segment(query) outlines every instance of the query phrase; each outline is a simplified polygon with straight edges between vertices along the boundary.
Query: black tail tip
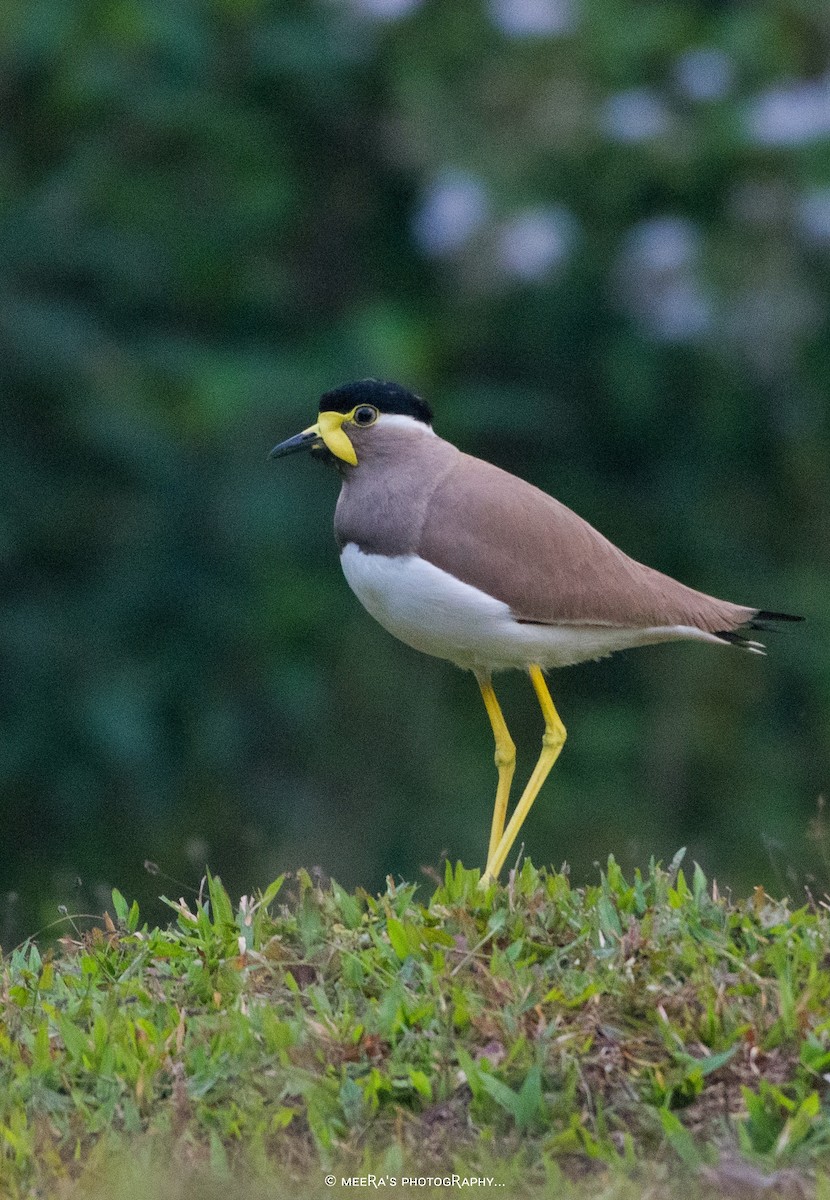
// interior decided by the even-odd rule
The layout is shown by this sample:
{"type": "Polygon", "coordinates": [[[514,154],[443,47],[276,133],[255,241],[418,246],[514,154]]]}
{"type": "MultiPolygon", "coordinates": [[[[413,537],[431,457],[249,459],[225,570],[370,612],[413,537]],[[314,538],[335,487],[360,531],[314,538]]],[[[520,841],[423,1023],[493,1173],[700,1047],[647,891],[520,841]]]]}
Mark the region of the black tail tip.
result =
{"type": "Polygon", "coordinates": [[[756,614],[737,629],[726,631],[717,631],[714,635],[722,641],[740,648],[761,654],[765,653],[762,643],[753,640],[748,636],[750,631],[775,632],[775,623],[780,622],[798,623],[804,620],[803,616],[764,610],[759,610],[756,614]]]}
{"type": "Polygon", "coordinates": [[[767,623],[786,622],[801,622],[805,619],[804,616],[766,610],[759,610],[748,624],[749,628],[762,630],[769,628],[767,623]]]}

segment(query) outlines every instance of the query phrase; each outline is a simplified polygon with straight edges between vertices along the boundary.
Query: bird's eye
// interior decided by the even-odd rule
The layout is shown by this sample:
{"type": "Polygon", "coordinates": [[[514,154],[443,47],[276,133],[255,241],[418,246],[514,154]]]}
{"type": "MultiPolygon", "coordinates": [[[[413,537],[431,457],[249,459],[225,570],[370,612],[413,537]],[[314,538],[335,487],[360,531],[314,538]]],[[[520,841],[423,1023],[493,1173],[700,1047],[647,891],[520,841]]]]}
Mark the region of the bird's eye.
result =
{"type": "Polygon", "coordinates": [[[368,426],[375,422],[379,414],[377,409],[372,406],[367,405],[363,405],[356,408],[353,417],[354,423],[360,426],[368,426]]]}

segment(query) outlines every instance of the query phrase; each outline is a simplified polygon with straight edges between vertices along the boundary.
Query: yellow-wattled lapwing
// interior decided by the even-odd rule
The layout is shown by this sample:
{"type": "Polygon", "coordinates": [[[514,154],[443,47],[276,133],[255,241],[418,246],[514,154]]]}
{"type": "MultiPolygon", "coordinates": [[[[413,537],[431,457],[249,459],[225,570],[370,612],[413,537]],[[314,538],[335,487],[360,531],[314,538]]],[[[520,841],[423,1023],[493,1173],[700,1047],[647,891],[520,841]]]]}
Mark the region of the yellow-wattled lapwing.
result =
{"type": "Polygon", "coordinates": [[[343,480],[333,522],[347,582],[370,614],[391,633],[417,650],[449,660],[475,673],[494,733],[498,781],[484,881],[497,876],[544,781],[562,749],[567,734],[547,688],[543,671],[605,656],[622,649],[674,640],[692,640],[764,652],[747,632],[765,628],[766,622],[801,618],[726,602],[695,590],[627,556],[566,506],[518,477],[464,453],[434,433],[430,406],[397,383],[364,380],[339,387],[321,396],[317,424],[273,448],[272,457],[307,449],[339,468],[343,480]],[[528,671],[546,723],[541,754],[505,829],[506,814],[515,765],[515,749],[492,685],[492,672],[510,667],[528,671]]]}

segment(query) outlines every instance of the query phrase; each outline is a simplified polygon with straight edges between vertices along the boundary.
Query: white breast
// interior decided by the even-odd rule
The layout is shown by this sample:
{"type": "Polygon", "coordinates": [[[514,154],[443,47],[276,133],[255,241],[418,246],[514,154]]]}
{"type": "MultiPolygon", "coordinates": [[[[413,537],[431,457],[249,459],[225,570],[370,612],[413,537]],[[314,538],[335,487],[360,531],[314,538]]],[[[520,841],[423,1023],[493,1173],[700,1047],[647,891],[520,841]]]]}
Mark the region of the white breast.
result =
{"type": "Polygon", "coordinates": [[[512,667],[525,668],[534,662],[544,667],[558,667],[605,656],[614,651],[655,642],[692,638],[721,644],[711,635],[687,626],[634,629],[578,623],[547,625],[522,624],[515,619],[508,605],[463,582],[416,555],[390,556],[365,553],[351,542],[342,550],[341,563],[347,582],[369,613],[389,632],[417,650],[455,662],[462,667],[487,671],[512,667]]]}

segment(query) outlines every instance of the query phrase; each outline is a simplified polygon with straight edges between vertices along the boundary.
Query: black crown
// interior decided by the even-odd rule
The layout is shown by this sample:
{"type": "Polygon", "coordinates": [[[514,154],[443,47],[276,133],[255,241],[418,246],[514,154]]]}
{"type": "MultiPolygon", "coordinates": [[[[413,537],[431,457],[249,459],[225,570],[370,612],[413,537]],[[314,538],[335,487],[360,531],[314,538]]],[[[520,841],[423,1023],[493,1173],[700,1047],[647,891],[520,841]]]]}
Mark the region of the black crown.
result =
{"type": "Polygon", "coordinates": [[[369,379],[365,379],[343,385],[325,393],[320,399],[319,411],[351,412],[359,404],[373,405],[379,412],[408,416],[430,425],[434,416],[430,406],[417,395],[396,383],[369,379]]]}

